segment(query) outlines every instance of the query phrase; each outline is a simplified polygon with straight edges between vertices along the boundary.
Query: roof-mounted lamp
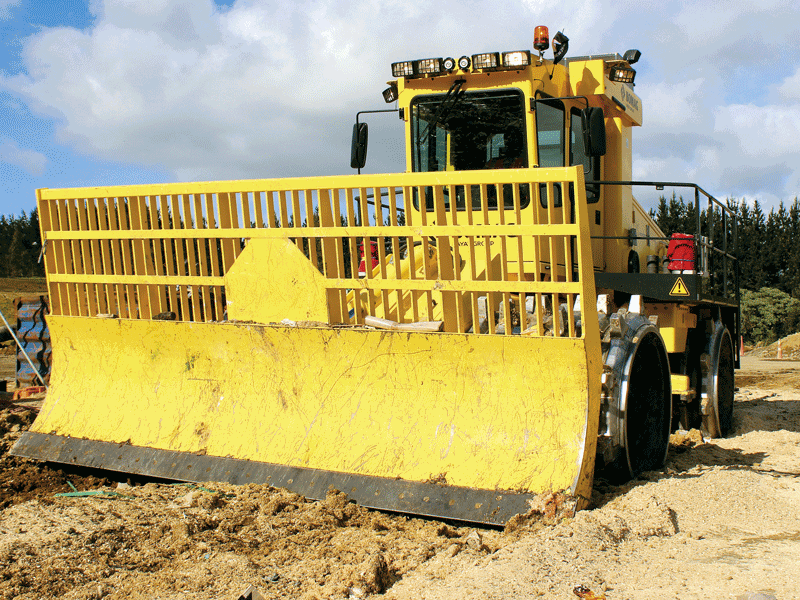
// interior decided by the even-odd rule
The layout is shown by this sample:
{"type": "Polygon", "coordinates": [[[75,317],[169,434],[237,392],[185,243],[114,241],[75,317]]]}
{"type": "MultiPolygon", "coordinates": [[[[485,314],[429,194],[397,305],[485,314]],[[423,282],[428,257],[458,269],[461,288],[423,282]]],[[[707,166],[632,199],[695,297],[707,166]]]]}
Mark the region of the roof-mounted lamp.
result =
{"type": "Polygon", "coordinates": [[[630,49],[625,52],[623,56],[623,60],[627,61],[629,65],[632,65],[638,61],[641,55],[640,51],[636,49],[630,49]]]}
{"type": "Polygon", "coordinates": [[[536,26],[534,32],[534,49],[540,52],[540,55],[549,48],[549,29],[545,26],[536,26]]]}
{"type": "Polygon", "coordinates": [[[397,100],[399,95],[397,82],[390,82],[389,87],[382,92],[384,99],[386,103],[391,103],[397,100]]]}
{"type": "Polygon", "coordinates": [[[612,81],[634,85],[634,81],[636,72],[633,68],[627,67],[617,66],[611,68],[608,77],[612,81]]]}

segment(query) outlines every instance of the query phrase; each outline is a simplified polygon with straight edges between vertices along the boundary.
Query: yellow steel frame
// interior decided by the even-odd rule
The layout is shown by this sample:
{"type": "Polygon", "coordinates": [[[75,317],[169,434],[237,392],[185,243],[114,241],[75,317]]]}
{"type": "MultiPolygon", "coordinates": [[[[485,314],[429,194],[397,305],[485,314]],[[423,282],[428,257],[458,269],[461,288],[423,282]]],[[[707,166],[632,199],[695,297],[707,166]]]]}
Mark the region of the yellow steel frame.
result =
{"type": "MultiPolygon", "coordinates": [[[[509,307],[513,296],[523,306],[527,296],[535,296],[536,322],[541,323],[543,306],[573,305],[584,296],[591,306],[594,295],[581,171],[575,168],[352,176],[88,188],[37,191],[42,233],[47,245],[46,268],[54,315],[89,316],[112,313],[121,318],[147,319],[169,310],[185,321],[219,321],[225,317],[226,279],[244,248],[255,240],[292,241],[324,277],[329,323],[361,324],[368,314],[401,322],[442,319],[445,331],[466,333],[478,319],[478,298],[488,295],[492,308],[509,307]],[[480,186],[481,208],[448,206],[444,196],[455,197],[456,186],[480,186]],[[371,239],[377,241],[380,263],[363,278],[357,278],[359,246],[368,247],[371,239]],[[513,206],[492,211],[487,200],[491,186],[501,199],[504,184],[513,188],[513,206]],[[415,190],[422,198],[426,189],[433,191],[434,211],[415,211],[409,201],[415,190]],[[563,207],[552,206],[554,184],[574,190],[574,208],[565,192],[563,207]],[[520,185],[529,185],[530,205],[522,207],[520,185]],[[401,247],[406,247],[406,262],[420,267],[402,270],[401,247]],[[548,193],[544,199],[539,197],[540,183],[548,193]],[[363,290],[366,294],[348,294],[348,290],[363,290]]],[[[573,319],[563,326],[568,337],[578,336],[573,319]]],[[[489,318],[490,333],[495,333],[494,320],[489,318]]],[[[546,335],[543,328],[531,334],[546,335]]]]}

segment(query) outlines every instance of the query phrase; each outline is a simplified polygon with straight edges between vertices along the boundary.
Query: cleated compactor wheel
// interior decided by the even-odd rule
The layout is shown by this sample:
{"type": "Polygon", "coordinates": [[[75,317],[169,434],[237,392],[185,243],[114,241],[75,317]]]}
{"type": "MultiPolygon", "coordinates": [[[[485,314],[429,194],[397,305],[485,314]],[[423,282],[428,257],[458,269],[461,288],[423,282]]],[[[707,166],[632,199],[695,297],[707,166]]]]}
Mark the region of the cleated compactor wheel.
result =
{"type": "Polygon", "coordinates": [[[641,314],[621,310],[608,317],[600,313],[603,357],[602,399],[598,445],[598,456],[612,477],[622,479],[634,478],[642,472],[659,468],[664,462],[668,448],[672,407],[669,363],[665,345],[657,327],[641,314]]]}
{"type": "Polygon", "coordinates": [[[705,436],[713,438],[727,436],[732,429],[733,407],[735,386],[734,379],[734,352],[731,334],[723,324],[718,321],[714,323],[712,333],[707,336],[706,348],[700,359],[701,386],[700,395],[700,411],[702,419],[702,429],[705,436]]]}

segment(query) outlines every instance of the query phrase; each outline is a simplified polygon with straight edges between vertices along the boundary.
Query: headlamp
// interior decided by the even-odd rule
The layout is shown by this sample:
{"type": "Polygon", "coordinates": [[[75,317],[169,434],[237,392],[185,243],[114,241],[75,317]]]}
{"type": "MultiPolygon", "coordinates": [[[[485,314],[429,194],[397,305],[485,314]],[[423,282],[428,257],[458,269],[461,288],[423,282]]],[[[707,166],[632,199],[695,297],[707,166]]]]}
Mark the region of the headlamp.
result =
{"type": "Polygon", "coordinates": [[[433,75],[441,73],[444,71],[441,58],[430,58],[417,61],[417,67],[416,72],[420,75],[433,75]]]}
{"type": "Polygon", "coordinates": [[[398,87],[396,82],[390,82],[389,87],[383,91],[383,97],[386,103],[392,103],[398,99],[398,87]]]}

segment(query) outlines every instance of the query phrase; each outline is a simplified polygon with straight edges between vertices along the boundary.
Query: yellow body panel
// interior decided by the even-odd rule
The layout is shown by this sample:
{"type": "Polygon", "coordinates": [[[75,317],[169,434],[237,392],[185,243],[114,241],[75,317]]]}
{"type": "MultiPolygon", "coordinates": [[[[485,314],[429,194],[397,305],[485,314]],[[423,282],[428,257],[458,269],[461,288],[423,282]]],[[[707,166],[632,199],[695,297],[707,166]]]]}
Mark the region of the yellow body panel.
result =
{"type": "Polygon", "coordinates": [[[296,245],[285,239],[254,239],[246,247],[225,276],[228,318],[234,320],[245,320],[263,323],[279,322],[284,319],[326,322],[328,318],[326,296],[325,278],[306,258],[296,245]]]}
{"type": "Polygon", "coordinates": [[[589,497],[599,408],[599,387],[595,384],[599,357],[580,340],[544,338],[405,333],[228,324],[216,324],[51,317],[50,325],[54,351],[50,392],[32,431],[167,449],[420,481],[444,475],[449,485],[531,491],[566,490],[589,497]]]}
{"type": "Polygon", "coordinates": [[[697,315],[691,312],[689,306],[680,304],[668,303],[661,304],[648,304],[647,309],[649,314],[657,316],[660,331],[668,353],[684,352],[686,346],[688,331],[697,327],[697,315]]]}
{"type": "Polygon", "coordinates": [[[671,389],[673,394],[677,395],[681,394],[685,394],[691,390],[690,379],[687,375],[671,374],[671,389]]]}
{"type": "Polygon", "coordinates": [[[569,62],[568,67],[571,90],[574,95],[591,96],[603,96],[612,112],[620,112],[625,115],[628,125],[642,125],[642,104],[641,100],[630,85],[609,80],[606,74],[607,68],[604,59],[593,59],[591,60],[574,60],[569,62]]]}

